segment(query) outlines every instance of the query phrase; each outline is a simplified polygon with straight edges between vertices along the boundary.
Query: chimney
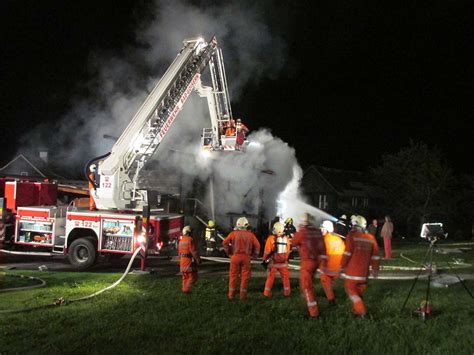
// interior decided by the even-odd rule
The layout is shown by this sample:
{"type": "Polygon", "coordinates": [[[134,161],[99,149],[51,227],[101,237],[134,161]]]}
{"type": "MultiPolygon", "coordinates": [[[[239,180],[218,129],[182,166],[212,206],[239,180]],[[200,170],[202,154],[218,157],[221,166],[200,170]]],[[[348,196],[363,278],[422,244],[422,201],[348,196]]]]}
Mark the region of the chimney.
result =
{"type": "Polygon", "coordinates": [[[42,160],[47,164],[48,162],[48,149],[39,149],[39,158],[42,160]]]}

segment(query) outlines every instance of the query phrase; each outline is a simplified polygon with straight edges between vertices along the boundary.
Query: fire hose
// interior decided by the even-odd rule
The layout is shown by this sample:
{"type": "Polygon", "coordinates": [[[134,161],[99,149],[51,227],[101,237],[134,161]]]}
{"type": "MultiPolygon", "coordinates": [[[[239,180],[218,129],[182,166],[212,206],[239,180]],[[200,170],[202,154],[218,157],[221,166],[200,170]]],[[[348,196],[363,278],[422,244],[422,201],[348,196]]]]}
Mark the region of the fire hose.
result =
{"type": "MultiPolygon", "coordinates": [[[[378,274],[377,279],[382,280],[410,280],[415,278],[417,276],[413,275],[399,275],[395,276],[389,275],[379,275],[378,274]]],[[[230,258],[220,257],[205,257],[201,256],[201,259],[206,260],[212,261],[220,263],[230,263],[230,258]]],[[[289,263],[288,268],[296,271],[300,270],[300,266],[289,263]]],[[[261,264],[261,260],[252,260],[251,263],[254,264],[261,264]]],[[[419,268],[406,268],[406,270],[419,270],[419,268]]],[[[373,279],[373,276],[369,276],[370,279],[373,279]]]]}
{"type": "Polygon", "coordinates": [[[35,310],[42,309],[50,308],[58,306],[67,305],[76,302],[91,299],[103,293],[104,292],[112,289],[119,285],[122,282],[129,272],[133,263],[133,262],[140,251],[145,249],[143,244],[134,251],[125,271],[122,275],[117,281],[110,285],[94,293],[89,295],[71,299],[68,300],[63,297],[60,297],[53,302],[49,304],[31,307],[17,309],[11,310],[0,310],[0,314],[15,313],[26,312],[35,310]]]}
{"type": "MultiPolygon", "coordinates": [[[[426,269],[426,265],[422,265],[419,267],[411,267],[413,268],[406,267],[388,266],[394,269],[403,270],[415,270],[426,269]]],[[[453,267],[458,268],[470,267],[473,265],[471,264],[462,262],[455,259],[454,262],[455,266],[453,267]]],[[[412,263],[416,264],[420,264],[420,263],[413,260],[400,253],[400,257],[412,263]]],[[[450,264],[447,261],[448,265],[450,264]]]]}
{"type": "MultiPolygon", "coordinates": [[[[29,289],[40,288],[46,286],[46,282],[40,278],[36,277],[21,275],[8,275],[14,277],[19,278],[33,280],[38,281],[41,283],[35,285],[19,287],[3,289],[0,289],[0,293],[10,292],[15,291],[20,291],[29,289]]],[[[1,274],[6,275],[7,275],[5,272],[1,274]]]]}

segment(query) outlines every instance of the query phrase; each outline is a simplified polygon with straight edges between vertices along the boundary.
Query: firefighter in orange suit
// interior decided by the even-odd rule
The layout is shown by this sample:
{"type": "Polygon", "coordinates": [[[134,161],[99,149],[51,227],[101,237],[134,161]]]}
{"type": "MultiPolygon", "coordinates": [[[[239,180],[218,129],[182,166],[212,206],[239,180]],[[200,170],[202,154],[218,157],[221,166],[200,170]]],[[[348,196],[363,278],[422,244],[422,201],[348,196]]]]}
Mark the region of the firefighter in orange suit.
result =
{"type": "Polygon", "coordinates": [[[299,247],[299,253],[301,258],[300,271],[300,289],[307,305],[310,317],[319,317],[319,311],[313,287],[313,281],[314,275],[319,265],[326,267],[327,263],[327,259],[324,241],[320,230],[313,225],[312,220],[312,216],[306,213],[301,217],[299,229],[296,233],[292,241],[292,245],[299,247]]]}
{"type": "Polygon", "coordinates": [[[258,257],[260,250],[260,245],[255,235],[248,228],[249,224],[247,219],[242,217],[237,220],[236,229],[229,234],[222,243],[222,245],[226,254],[231,256],[229,275],[229,282],[228,299],[232,300],[236,292],[236,289],[239,276],[240,278],[240,299],[243,300],[247,298],[247,285],[251,275],[251,256],[258,257]],[[229,249],[230,245],[232,249],[231,253],[229,249]]]}
{"type": "Polygon", "coordinates": [[[374,277],[378,276],[380,260],[378,246],[374,236],[365,232],[366,222],[365,218],[357,215],[351,217],[352,230],[348,234],[346,238],[346,249],[344,253],[341,265],[344,271],[343,273],[345,289],[353,305],[352,311],[357,316],[364,316],[367,312],[365,305],[362,298],[364,292],[367,286],[367,282],[369,271],[369,266],[372,266],[372,272],[374,277]]]}
{"type": "Polygon", "coordinates": [[[328,258],[326,266],[320,265],[320,280],[329,303],[333,305],[335,304],[335,298],[333,288],[333,281],[340,276],[341,262],[345,248],[344,240],[338,235],[334,233],[334,226],[331,221],[325,220],[320,227],[325,243],[326,253],[328,258]]]}
{"type": "Polygon", "coordinates": [[[182,291],[185,293],[189,293],[193,284],[197,281],[198,276],[196,264],[200,264],[201,260],[191,235],[192,230],[190,226],[185,226],[182,231],[182,235],[180,239],[178,247],[178,251],[180,258],[180,271],[182,274],[182,291]]]}
{"type": "Polygon", "coordinates": [[[290,238],[284,234],[284,225],[279,222],[275,222],[273,229],[273,234],[268,237],[265,246],[263,258],[264,262],[269,261],[267,269],[267,278],[263,295],[270,298],[271,294],[271,290],[274,282],[276,271],[280,273],[283,282],[284,296],[289,296],[291,291],[290,284],[290,276],[288,268],[288,259],[291,249],[291,245],[290,238]]]}
{"type": "Polygon", "coordinates": [[[237,119],[236,122],[235,126],[236,132],[242,132],[244,135],[245,136],[249,131],[248,127],[244,124],[242,123],[241,119],[237,119]]]}
{"type": "Polygon", "coordinates": [[[231,118],[226,128],[225,133],[226,136],[234,136],[236,133],[235,123],[234,119],[231,118]]]}
{"type": "Polygon", "coordinates": [[[89,179],[89,195],[90,193],[89,200],[89,210],[95,210],[97,209],[96,206],[93,196],[94,190],[95,192],[95,187],[93,183],[91,182],[95,180],[95,173],[97,168],[95,164],[91,164],[89,170],[90,168],[89,179]]]}

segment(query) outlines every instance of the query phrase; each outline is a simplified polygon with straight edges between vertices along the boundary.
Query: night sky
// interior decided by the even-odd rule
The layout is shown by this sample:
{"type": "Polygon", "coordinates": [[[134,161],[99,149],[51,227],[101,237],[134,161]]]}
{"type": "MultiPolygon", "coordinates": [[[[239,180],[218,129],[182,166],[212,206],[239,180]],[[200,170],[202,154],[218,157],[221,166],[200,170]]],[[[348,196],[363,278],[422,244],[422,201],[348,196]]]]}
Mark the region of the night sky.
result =
{"type": "MultiPolygon", "coordinates": [[[[300,163],[361,170],[379,164],[382,154],[396,152],[412,139],[439,146],[457,173],[474,173],[471,154],[474,146],[470,128],[474,107],[474,1],[445,1],[412,2],[409,8],[383,2],[361,2],[265,1],[266,12],[264,18],[272,33],[282,38],[286,46],[285,65],[278,74],[257,83],[249,82],[239,100],[233,102],[233,112],[252,128],[266,127],[295,148],[300,163]]],[[[57,120],[70,110],[72,97],[88,97],[86,82],[94,78],[87,63],[94,51],[109,52],[119,55],[126,46],[135,45],[134,30],[150,17],[151,1],[0,1],[1,89],[2,154],[0,162],[6,163],[16,151],[18,137],[39,123],[57,120]]]]}

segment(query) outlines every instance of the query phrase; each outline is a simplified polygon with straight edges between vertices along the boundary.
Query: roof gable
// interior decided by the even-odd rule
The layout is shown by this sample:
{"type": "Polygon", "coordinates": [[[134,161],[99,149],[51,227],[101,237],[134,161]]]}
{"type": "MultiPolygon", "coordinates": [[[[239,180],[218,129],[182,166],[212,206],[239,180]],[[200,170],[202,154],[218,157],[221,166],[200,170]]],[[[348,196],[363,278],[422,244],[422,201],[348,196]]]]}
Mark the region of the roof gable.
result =
{"type": "Polygon", "coordinates": [[[46,178],[46,175],[37,167],[29,160],[22,154],[20,154],[0,169],[0,173],[6,175],[10,175],[25,176],[46,178]]]}
{"type": "Polygon", "coordinates": [[[321,174],[316,167],[317,166],[312,165],[304,172],[302,180],[302,184],[304,188],[305,192],[309,193],[314,192],[327,192],[332,191],[330,192],[338,193],[334,186],[321,174]]]}

